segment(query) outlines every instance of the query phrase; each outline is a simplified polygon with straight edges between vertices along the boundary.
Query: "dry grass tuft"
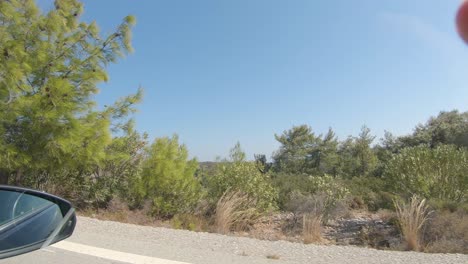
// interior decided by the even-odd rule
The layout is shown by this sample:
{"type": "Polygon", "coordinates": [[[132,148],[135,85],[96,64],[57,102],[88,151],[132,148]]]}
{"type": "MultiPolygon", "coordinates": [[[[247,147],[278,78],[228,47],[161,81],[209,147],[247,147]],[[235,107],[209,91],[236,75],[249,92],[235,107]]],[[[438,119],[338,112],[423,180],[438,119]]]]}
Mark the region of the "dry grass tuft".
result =
{"type": "Polygon", "coordinates": [[[428,219],[429,214],[428,207],[425,199],[420,200],[417,196],[413,196],[408,203],[403,203],[396,201],[394,201],[395,206],[398,219],[402,234],[406,242],[406,249],[409,250],[419,251],[421,248],[421,230],[424,224],[428,219]]]}
{"type": "Polygon", "coordinates": [[[217,233],[227,234],[232,230],[245,230],[249,226],[253,224],[256,219],[258,219],[258,214],[256,208],[256,200],[243,193],[235,191],[228,191],[220,198],[218,202],[216,207],[215,218],[215,228],[217,233]]]}
{"type": "Polygon", "coordinates": [[[303,215],[303,235],[304,243],[308,244],[322,241],[322,227],[323,215],[321,214],[308,213],[303,215]]]}

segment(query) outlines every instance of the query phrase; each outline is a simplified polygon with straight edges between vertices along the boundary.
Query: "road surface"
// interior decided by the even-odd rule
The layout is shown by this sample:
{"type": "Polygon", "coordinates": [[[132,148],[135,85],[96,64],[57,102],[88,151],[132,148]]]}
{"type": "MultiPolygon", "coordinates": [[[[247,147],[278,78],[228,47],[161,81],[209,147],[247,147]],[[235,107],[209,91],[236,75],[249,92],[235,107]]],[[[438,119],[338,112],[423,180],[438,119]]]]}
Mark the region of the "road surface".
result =
{"type": "Polygon", "coordinates": [[[122,263],[149,264],[235,264],[252,263],[256,264],[271,263],[291,264],[296,263],[402,263],[422,263],[426,264],[455,263],[468,263],[468,255],[454,254],[427,254],[411,252],[378,251],[378,250],[353,247],[306,245],[281,241],[263,241],[247,238],[223,236],[218,234],[198,233],[181,230],[177,230],[139,226],[79,217],[78,222],[74,235],[67,240],[54,245],[46,249],[1,261],[0,264],[18,264],[22,263],[49,264],[82,264],[118,264],[122,263]]]}

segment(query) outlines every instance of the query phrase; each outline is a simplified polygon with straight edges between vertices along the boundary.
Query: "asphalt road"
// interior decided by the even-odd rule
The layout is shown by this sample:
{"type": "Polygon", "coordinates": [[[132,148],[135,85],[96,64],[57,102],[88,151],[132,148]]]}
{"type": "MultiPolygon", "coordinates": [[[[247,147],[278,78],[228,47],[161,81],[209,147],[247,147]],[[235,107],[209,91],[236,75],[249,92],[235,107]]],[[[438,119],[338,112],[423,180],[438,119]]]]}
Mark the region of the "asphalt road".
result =
{"type": "Polygon", "coordinates": [[[46,249],[1,261],[0,263],[11,264],[28,263],[47,264],[45,263],[58,264],[66,263],[73,264],[83,263],[90,264],[130,263],[141,264],[203,264],[232,263],[236,264],[247,263],[337,263],[417,263],[432,264],[447,263],[468,263],[468,255],[434,254],[427,254],[411,252],[394,252],[352,247],[305,245],[280,241],[263,241],[246,238],[221,236],[216,234],[196,233],[188,231],[146,227],[103,221],[87,218],[79,217],[75,234],[69,239],[52,246],[46,249]]]}

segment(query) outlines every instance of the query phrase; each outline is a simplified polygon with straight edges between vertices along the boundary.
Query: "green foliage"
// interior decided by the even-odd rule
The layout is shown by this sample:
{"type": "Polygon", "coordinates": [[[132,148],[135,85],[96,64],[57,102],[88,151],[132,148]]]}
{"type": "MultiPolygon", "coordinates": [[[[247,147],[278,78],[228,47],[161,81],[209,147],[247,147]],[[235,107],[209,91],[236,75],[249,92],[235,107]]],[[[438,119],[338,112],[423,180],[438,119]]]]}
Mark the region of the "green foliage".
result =
{"type": "Polygon", "coordinates": [[[331,129],[323,137],[322,135],[316,136],[308,126],[302,125],[283,132],[281,136],[275,135],[276,140],[281,144],[279,149],[274,155],[274,171],[289,174],[321,175],[328,174],[336,177],[340,175],[345,177],[366,176],[373,174],[378,164],[378,159],[371,145],[375,137],[370,134],[370,130],[364,126],[361,131],[359,137],[351,137],[340,143],[331,129]]]}
{"type": "Polygon", "coordinates": [[[336,176],[336,171],[338,163],[337,148],[338,142],[333,131],[330,129],[326,135],[322,137],[322,135],[316,136],[308,125],[302,125],[296,126],[289,130],[285,130],[281,136],[275,135],[276,140],[281,144],[280,148],[274,156],[274,166],[276,171],[280,172],[298,174],[305,174],[330,173],[336,176]]]}
{"type": "Polygon", "coordinates": [[[267,162],[267,160],[266,155],[262,154],[255,154],[254,156],[255,160],[258,170],[262,173],[268,173],[270,170],[272,166],[272,163],[267,162]]]}
{"type": "Polygon", "coordinates": [[[286,205],[290,198],[291,193],[297,190],[303,193],[307,193],[311,189],[313,189],[313,187],[308,186],[309,181],[307,180],[309,175],[302,174],[278,173],[273,174],[273,183],[278,191],[278,204],[279,208],[283,210],[287,207],[286,205]]]}
{"type": "Polygon", "coordinates": [[[328,220],[328,216],[334,208],[336,204],[337,200],[333,197],[325,194],[304,194],[298,191],[293,191],[290,196],[285,209],[290,212],[294,213],[296,218],[300,215],[311,215],[320,216],[320,222],[325,224],[328,220]]]}
{"type": "Polygon", "coordinates": [[[308,171],[309,167],[310,158],[309,156],[312,148],[318,145],[318,139],[312,131],[310,127],[306,125],[302,125],[300,126],[295,126],[289,130],[284,131],[282,135],[275,135],[276,140],[281,144],[280,148],[274,156],[275,166],[276,171],[279,171],[291,173],[302,173],[308,171]]]}
{"type": "Polygon", "coordinates": [[[139,175],[141,170],[141,163],[143,159],[143,150],[146,145],[146,134],[141,135],[132,128],[131,122],[128,122],[125,134],[114,138],[111,143],[105,148],[106,159],[99,165],[84,167],[79,167],[74,169],[64,166],[61,170],[57,170],[52,174],[44,172],[25,178],[22,183],[28,186],[32,186],[37,189],[45,190],[64,197],[73,202],[76,207],[81,208],[90,206],[97,207],[106,207],[109,201],[116,196],[120,196],[128,201],[132,201],[133,196],[128,195],[132,187],[132,184],[139,175]]]}
{"type": "Polygon", "coordinates": [[[338,203],[344,199],[350,191],[342,185],[339,180],[328,175],[322,176],[310,176],[307,180],[307,185],[310,188],[305,193],[295,189],[290,195],[289,199],[286,205],[287,209],[296,213],[311,213],[315,215],[321,215],[321,219],[325,223],[329,220],[329,216],[336,207],[338,203]]]}
{"type": "Polygon", "coordinates": [[[329,175],[325,175],[323,176],[312,176],[308,177],[308,181],[309,181],[308,185],[312,187],[308,192],[313,194],[316,193],[323,193],[334,198],[338,200],[343,199],[350,191],[342,185],[339,179],[333,177],[329,175]]]}
{"type": "Polygon", "coordinates": [[[337,204],[345,198],[349,192],[341,183],[339,179],[334,178],[328,175],[322,176],[309,176],[301,181],[305,187],[296,186],[296,188],[287,194],[287,198],[283,196],[283,199],[286,199],[283,206],[285,210],[290,211],[296,214],[307,214],[320,215],[323,222],[327,222],[332,211],[336,208],[337,204]]]}
{"type": "Polygon", "coordinates": [[[103,111],[96,110],[94,96],[98,91],[97,84],[108,80],[106,66],[131,50],[130,39],[130,28],[134,22],[133,17],[127,17],[114,33],[102,37],[95,23],[86,23],[79,20],[84,6],[76,0],[64,0],[56,1],[53,9],[44,14],[32,0],[12,0],[0,2],[0,97],[0,166],[3,177],[11,176],[10,183],[23,185],[40,186],[45,182],[64,180],[55,184],[65,184],[76,180],[69,178],[84,172],[90,172],[94,166],[101,166],[106,158],[106,148],[112,143],[110,126],[131,112],[133,105],[141,99],[141,92],[123,99],[103,111]]]}
{"type": "Polygon", "coordinates": [[[178,141],[178,136],[175,135],[171,138],[158,138],[146,151],[146,157],[143,162],[141,176],[135,185],[136,190],[134,195],[140,195],[141,199],[151,199],[153,214],[163,217],[173,216],[174,214],[186,212],[194,207],[201,195],[201,186],[198,180],[194,176],[198,166],[196,159],[188,160],[188,152],[185,145],[180,145],[178,141]]]}
{"type": "Polygon", "coordinates": [[[378,161],[377,157],[371,147],[371,145],[375,137],[370,134],[370,131],[367,127],[363,126],[360,133],[358,137],[350,137],[346,140],[340,144],[338,153],[340,160],[340,174],[348,178],[352,177],[361,176],[368,176],[373,173],[377,166],[378,161]]]}
{"type": "Polygon", "coordinates": [[[407,147],[412,147],[420,145],[425,145],[433,148],[442,145],[455,145],[459,147],[468,147],[468,112],[461,113],[456,110],[448,112],[441,111],[437,117],[432,117],[423,125],[418,125],[415,129],[413,134],[406,136],[396,138],[389,147],[390,147],[398,151],[407,147]]]}
{"type": "Polygon", "coordinates": [[[206,182],[208,193],[208,197],[214,205],[228,190],[233,190],[242,192],[257,200],[257,205],[260,210],[264,210],[275,207],[275,201],[277,197],[277,193],[271,184],[270,179],[270,175],[267,173],[262,173],[258,168],[256,162],[250,162],[245,160],[246,156],[242,150],[239,143],[230,151],[230,158],[219,163],[213,175],[207,175],[206,182]]]}
{"type": "Polygon", "coordinates": [[[128,195],[136,178],[138,178],[141,172],[141,169],[144,156],[144,149],[147,143],[147,134],[139,134],[133,127],[133,122],[129,122],[124,128],[125,135],[113,138],[111,144],[106,147],[106,158],[102,165],[103,166],[96,167],[93,177],[89,177],[94,181],[90,184],[95,187],[96,192],[107,192],[107,196],[103,201],[108,202],[115,195],[120,196],[123,200],[132,201],[133,197],[128,195]]]}
{"type": "Polygon", "coordinates": [[[287,209],[291,199],[291,195],[296,192],[305,195],[312,195],[317,194],[324,195],[330,199],[327,203],[334,204],[345,197],[349,193],[348,189],[344,186],[339,178],[335,178],[329,175],[319,176],[314,176],[294,174],[277,174],[274,178],[275,187],[279,190],[279,197],[278,201],[280,208],[287,209]]]}
{"type": "Polygon", "coordinates": [[[0,182],[33,187],[55,193],[71,200],[79,207],[90,206],[105,207],[114,196],[121,196],[134,206],[141,206],[145,200],[151,200],[153,213],[164,217],[189,211],[206,191],[212,206],[227,192],[241,192],[256,200],[259,210],[266,210],[279,205],[283,210],[293,197],[299,204],[308,199],[324,196],[326,206],[332,206],[349,192],[358,200],[362,200],[372,210],[390,207],[395,194],[404,196],[421,195],[441,207],[454,211],[468,203],[468,112],[441,112],[423,125],[418,125],[411,135],[396,137],[387,132],[379,145],[372,146],[375,138],[365,125],[358,136],[350,137],[340,142],[331,128],[325,135],[316,135],[308,125],[295,126],[274,137],[280,144],[279,150],[273,155],[273,163],[268,163],[266,155],[257,155],[254,162],[247,161],[246,156],[238,144],[231,150],[230,157],[215,165],[208,163],[199,171],[196,159],[189,160],[187,148],[179,144],[177,136],[156,139],[150,147],[146,147],[147,135],[137,133],[129,116],[143,96],[141,88],[134,94],[122,98],[100,110],[94,98],[99,91],[98,86],[109,79],[106,68],[131,51],[131,28],[135,23],[135,17],[125,17],[120,25],[108,35],[101,34],[96,23],[80,21],[84,6],[77,0],[56,0],[53,8],[45,12],[40,10],[33,0],[9,0],[0,2],[0,182]],[[201,189],[200,178],[206,189],[201,189]]]}
{"type": "Polygon", "coordinates": [[[380,209],[394,209],[393,201],[396,197],[392,194],[387,191],[386,183],[383,179],[375,177],[355,177],[347,180],[342,183],[349,189],[351,197],[353,198],[353,202],[357,202],[359,207],[365,205],[366,208],[371,211],[376,211],[380,209]],[[361,200],[363,204],[359,204],[361,200]]]}
{"type": "Polygon", "coordinates": [[[449,200],[445,200],[433,199],[428,201],[431,208],[432,209],[439,211],[444,211],[455,212],[459,210],[463,211],[464,207],[468,204],[466,201],[465,204],[458,202],[449,200]]]}
{"type": "Polygon", "coordinates": [[[204,224],[202,219],[196,216],[189,214],[176,214],[171,220],[172,227],[175,229],[183,229],[193,231],[203,231],[204,227],[204,224]]]}
{"type": "Polygon", "coordinates": [[[458,149],[454,146],[442,145],[433,149],[423,146],[404,149],[390,160],[386,167],[384,175],[385,179],[389,182],[390,186],[394,192],[401,193],[408,196],[414,194],[416,194],[429,199],[433,198],[443,200],[449,200],[459,202],[467,201],[468,195],[468,151],[465,149],[458,149]]]}

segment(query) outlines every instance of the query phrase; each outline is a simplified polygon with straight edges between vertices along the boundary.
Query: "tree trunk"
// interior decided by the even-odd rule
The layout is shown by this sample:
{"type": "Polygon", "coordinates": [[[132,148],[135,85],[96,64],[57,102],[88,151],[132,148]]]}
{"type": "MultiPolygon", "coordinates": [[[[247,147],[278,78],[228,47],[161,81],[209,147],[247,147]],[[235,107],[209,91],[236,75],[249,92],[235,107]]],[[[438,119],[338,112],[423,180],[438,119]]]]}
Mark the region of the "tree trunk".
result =
{"type": "Polygon", "coordinates": [[[0,170],[0,184],[5,185],[7,185],[9,180],[9,174],[7,170],[1,169],[0,170]]]}
{"type": "Polygon", "coordinates": [[[16,171],[16,175],[14,184],[17,186],[22,186],[23,180],[23,171],[22,169],[19,169],[16,171]]]}

